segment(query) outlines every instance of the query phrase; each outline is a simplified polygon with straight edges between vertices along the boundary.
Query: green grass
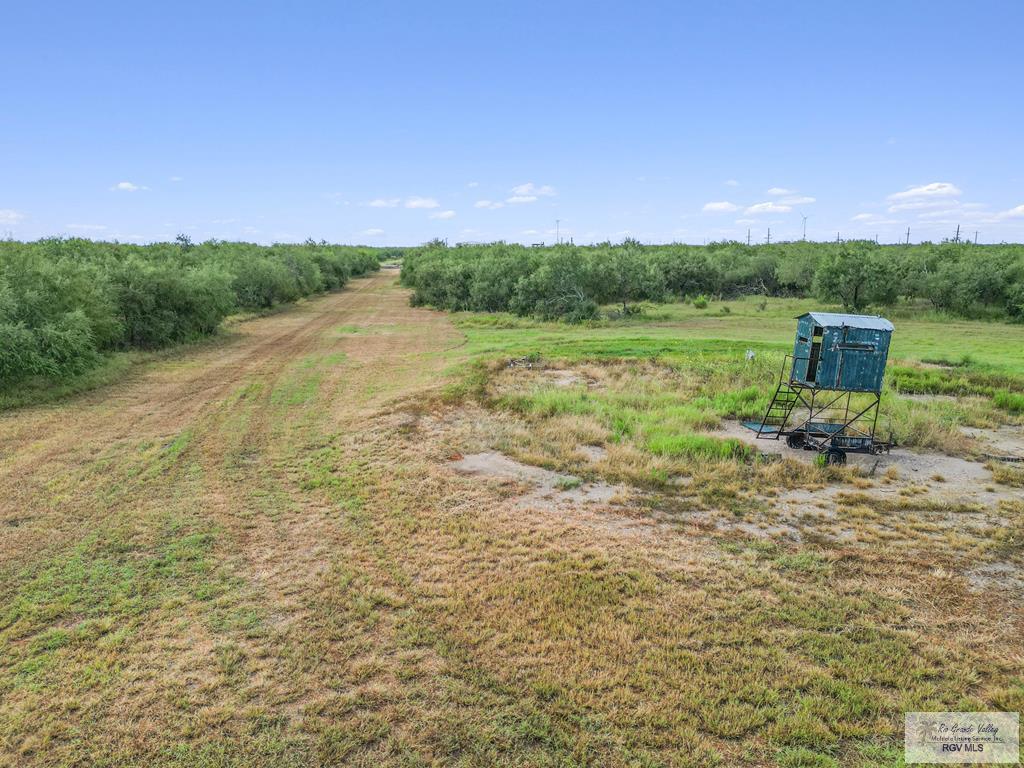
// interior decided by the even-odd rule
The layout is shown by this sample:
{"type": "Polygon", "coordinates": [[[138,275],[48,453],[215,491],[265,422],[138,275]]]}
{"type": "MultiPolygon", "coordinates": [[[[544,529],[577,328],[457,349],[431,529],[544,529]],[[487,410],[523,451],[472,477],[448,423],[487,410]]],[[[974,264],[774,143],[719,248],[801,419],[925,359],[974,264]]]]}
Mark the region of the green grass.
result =
{"type": "MultiPolygon", "coordinates": [[[[577,359],[593,357],[638,357],[713,353],[742,355],[746,349],[783,352],[792,350],[796,316],[810,310],[837,311],[812,299],[785,299],[752,297],[713,303],[703,311],[683,302],[653,306],[648,314],[579,327],[556,323],[543,323],[505,314],[456,313],[453,317],[469,338],[469,350],[474,353],[524,354],[536,350],[550,356],[577,359]],[[764,312],[757,309],[764,302],[764,312]]],[[[911,361],[960,359],[967,356],[975,363],[1009,374],[1024,374],[1024,325],[945,318],[916,311],[905,317],[900,309],[890,314],[895,326],[890,359],[911,361]]]]}
{"type": "Polygon", "coordinates": [[[104,355],[99,365],[73,377],[57,382],[50,379],[31,379],[7,386],[0,390],[0,412],[10,409],[33,405],[41,405],[62,400],[72,396],[108,385],[120,379],[141,362],[153,357],[152,353],[134,352],[120,352],[104,355]]]}
{"type": "MultiPolygon", "coordinates": [[[[652,453],[669,456],[743,457],[747,453],[734,441],[722,441],[700,433],[715,429],[722,418],[755,419],[764,413],[795,332],[794,316],[820,306],[808,300],[747,298],[728,302],[714,302],[704,311],[682,303],[646,307],[644,314],[582,326],[539,322],[504,314],[457,313],[453,318],[465,335],[475,383],[456,386],[458,396],[485,392],[480,361],[529,357],[542,364],[630,361],[650,361],[675,373],[675,378],[624,392],[620,389],[589,391],[584,386],[565,389],[544,386],[503,396],[499,405],[540,417],[572,415],[597,417],[616,439],[635,439],[652,453]],[[751,363],[746,360],[748,349],[756,355],[751,363]]],[[[929,317],[924,320],[898,317],[879,423],[880,435],[903,445],[963,454],[973,449],[960,430],[961,426],[990,427],[1016,419],[1024,410],[1024,326],[929,317]],[[958,399],[921,402],[900,396],[921,394],[954,396],[958,399]],[[921,367],[924,361],[955,360],[949,368],[921,367]]]]}

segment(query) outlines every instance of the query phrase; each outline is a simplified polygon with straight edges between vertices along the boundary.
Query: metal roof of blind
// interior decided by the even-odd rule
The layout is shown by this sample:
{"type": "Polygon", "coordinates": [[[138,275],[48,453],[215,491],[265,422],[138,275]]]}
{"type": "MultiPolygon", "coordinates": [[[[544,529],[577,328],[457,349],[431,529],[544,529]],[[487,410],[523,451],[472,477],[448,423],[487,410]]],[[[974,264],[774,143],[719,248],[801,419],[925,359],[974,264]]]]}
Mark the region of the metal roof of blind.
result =
{"type": "Polygon", "coordinates": [[[797,318],[809,316],[819,325],[825,327],[840,327],[844,326],[856,328],[890,331],[894,330],[893,324],[885,318],[879,316],[859,315],[839,313],[813,312],[807,312],[797,318]]]}

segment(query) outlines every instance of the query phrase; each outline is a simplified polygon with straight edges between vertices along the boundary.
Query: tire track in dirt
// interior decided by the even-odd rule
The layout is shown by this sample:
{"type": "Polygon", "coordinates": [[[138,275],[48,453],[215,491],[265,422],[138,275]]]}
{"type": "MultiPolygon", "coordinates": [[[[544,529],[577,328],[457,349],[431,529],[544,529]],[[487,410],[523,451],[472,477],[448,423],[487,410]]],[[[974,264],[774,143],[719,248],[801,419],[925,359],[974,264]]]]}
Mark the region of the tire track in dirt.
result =
{"type": "MultiPolygon", "coordinates": [[[[184,430],[193,429],[199,438],[214,429],[230,411],[233,394],[251,383],[259,385],[259,403],[248,401],[240,406],[256,415],[246,440],[264,444],[269,430],[267,413],[274,387],[286,370],[320,344],[326,351],[347,351],[359,365],[345,367],[348,375],[364,386],[374,386],[373,377],[388,374],[389,360],[379,358],[400,352],[403,343],[384,334],[357,334],[324,340],[325,333],[337,326],[375,327],[386,323],[445,327],[438,341],[451,339],[450,326],[442,314],[409,308],[405,292],[393,289],[395,274],[384,273],[352,281],[346,289],[269,316],[239,324],[234,337],[148,365],[122,382],[59,404],[8,413],[0,421],[0,525],[6,524],[5,545],[0,551],[0,568],[42,547],[51,548],[96,520],[98,509],[90,490],[112,481],[94,468],[100,456],[115,466],[137,453],[138,446],[147,441],[168,443],[184,430]],[[63,484],[76,490],[67,498],[55,499],[52,489],[63,484]]],[[[318,405],[340,416],[351,417],[351,403],[340,393],[328,393],[332,397],[318,405]]],[[[224,456],[211,446],[199,452],[205,471],[224,456]]],[[[405,342],[406,352],[418,353],[432,345],[413,332],[414,342],[405,342]]]]}

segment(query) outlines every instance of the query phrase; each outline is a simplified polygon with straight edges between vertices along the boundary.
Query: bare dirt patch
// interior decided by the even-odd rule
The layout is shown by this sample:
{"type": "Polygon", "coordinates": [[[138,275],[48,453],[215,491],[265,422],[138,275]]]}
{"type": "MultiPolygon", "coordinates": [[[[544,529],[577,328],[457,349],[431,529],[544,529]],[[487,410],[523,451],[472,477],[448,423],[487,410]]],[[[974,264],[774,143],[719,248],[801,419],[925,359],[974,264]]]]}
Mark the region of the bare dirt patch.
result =
{"type": "Polygon", "coordinates": [[[982,451],[995,456],[1016,458],[1024,461],[1024,427],[1017,425],[1003,425],[993,430],[968,427],[962,427],[961,431],[973,438],[978,439],[985,447],[982,451]]]}
{"type": "MultiPolygon", "coordinates": [[[[991,504],[1007,494],[1002,491],[987,491],[992,482],[992,474],[982,463],[936,453],[926,453],[894,448],[891,452],[878,455],[848,454],[848,465],[857,468],[869,477],[899,479],[899,485],[910,483],[924,484],[951,500],[974,501],[991,504]]],[[[782,439],[776,440],[757,439],[754,432],[735,421],[725,421],[717,433],[740,440],[763,453],[809,463],[816,459],[816,452],[789,448],[782,439]]],[[[980,433],[990,430],[974,430],[980,433]]]]}
{"type": "Polygon", "coordinates": [[[584,482],[574,476],[524,464],[495,451],[487,451],[465,456],[452,462],[452,468],[464,474],[474,475],[519,483],[530,488],[517,497],[517,505],[559,506],[566,504],[611,503],[624,492],[625,488],[601,482],[584,482]]]}

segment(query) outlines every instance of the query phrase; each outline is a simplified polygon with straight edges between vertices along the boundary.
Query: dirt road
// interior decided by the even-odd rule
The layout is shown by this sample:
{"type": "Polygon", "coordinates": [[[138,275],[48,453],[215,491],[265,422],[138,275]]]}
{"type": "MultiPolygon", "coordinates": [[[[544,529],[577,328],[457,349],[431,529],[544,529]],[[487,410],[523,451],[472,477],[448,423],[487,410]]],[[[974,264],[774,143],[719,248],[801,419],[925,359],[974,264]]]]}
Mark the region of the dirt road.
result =
{"type": "Polygon", "coordinates": [[[404,291],[394,289],[395,272],[386,271],[372,277],[354,281],[348,289],[263,318],[236,325],[224,338],[194,350],[185,349],[164,362],[149,365],[122,383],[57,406],[16,411],[0,417],[0,518],[9,526],[0,558],[0,566],[7,566],[54,544],[54,522],[74,511],[82,527],[94,523],[97,510],[79,484],[101,486],[109,479],[108,470],[126,461],[136,463],[140,450],[169,445],[184,432],[200,444],[203,465],[221,457],[207,453],[223,449],[209,423],[242,416],[250,423],[242,440],[250,450],[265,449],[269,430],[279,430],[298,415],[281,409],[270,419],[275,402],[298,396],[288,388],[306,386],[306,401],[294,403],[329,413],[334,427],[340,429],[372,412],[377,404],[430,381],[447,363],[442,353],[459,339],[442,314],[410,308],[404,291]],[[79,487],[75,498],[54,499],[53,489],[72,483],[79,487]]]}
{"type": "MultiPolygon", "coordinates": [[[[320,628],[304,625],[319,587],[347,548],[332,502],[317,484],[332,481],[350,437],[365,433],[381,405],[436,385],[460,340],[442,313],[412,309],[392,270],[352,282],[344,291],[235,326],[222,338],[144,366],[121,383],[62,404],[0,416],[0,587],[2,640],[12,652],[0,665],[0,755],[45,763],[85,753],[145,760],[169,745],[187,743],[197,713],[230,710],[244,729],[247,707],[266,697],[270,718],[299,709],[327,694],[319,670],[335,644],[320,628]],[[245,659],[245,672],[225,670],[232,659],[245,659]],[[296,655],[315,658],[303,672],[296,655]]],[[[195,748],[240,736],[233,726],[195,748]]],[[[231,747],[251,757],[252,748],[231,747]]]]}

